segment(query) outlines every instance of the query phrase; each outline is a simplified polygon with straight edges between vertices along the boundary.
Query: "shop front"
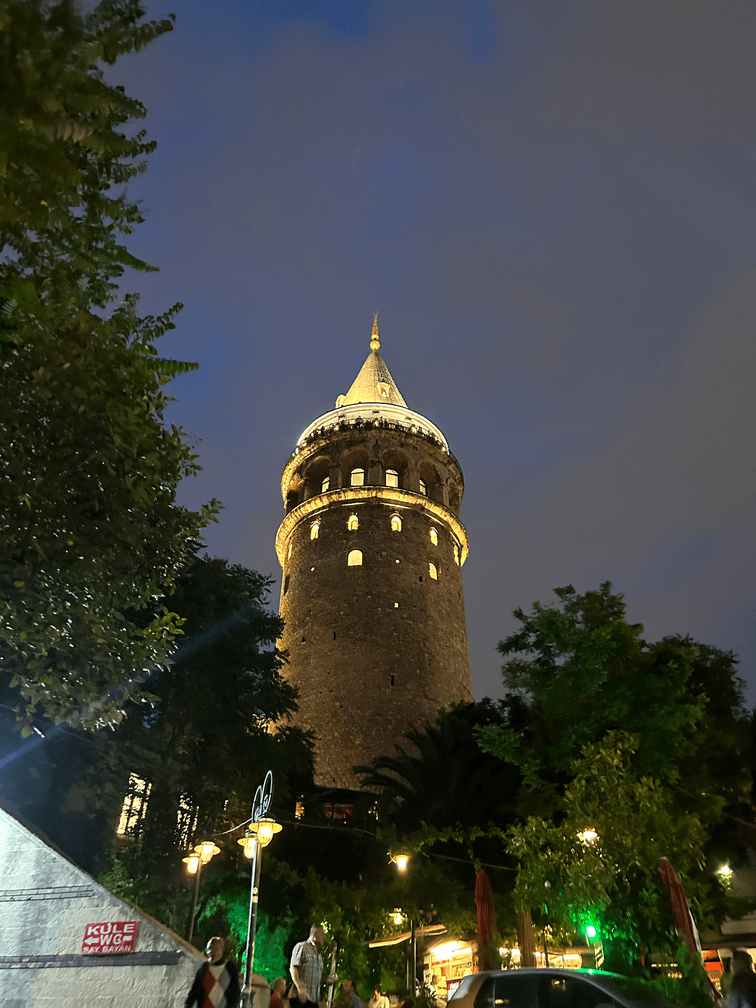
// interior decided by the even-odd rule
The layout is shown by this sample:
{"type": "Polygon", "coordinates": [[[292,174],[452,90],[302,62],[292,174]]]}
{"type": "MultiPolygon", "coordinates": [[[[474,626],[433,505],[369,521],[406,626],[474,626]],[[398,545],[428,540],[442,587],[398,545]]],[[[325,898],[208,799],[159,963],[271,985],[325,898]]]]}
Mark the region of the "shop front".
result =
{"type": "MultiPolygon", "coordinates": [[[[453,940],[444,937],[426,951],[422,962],[423,977],[435,986],[441,998],[450,996],[464,976],[478,970],[477,959],[477,941],[453,940]]],[[[571,948],[535,952],[536,967],[575,969],[594,964],[590,949],[571,948]],[[592,961],[586,963],[587,954],[592,961]]],[[[515,969],[521,966],[520,948],[502,946],[499,950],[502,969],[515,969]]]]}

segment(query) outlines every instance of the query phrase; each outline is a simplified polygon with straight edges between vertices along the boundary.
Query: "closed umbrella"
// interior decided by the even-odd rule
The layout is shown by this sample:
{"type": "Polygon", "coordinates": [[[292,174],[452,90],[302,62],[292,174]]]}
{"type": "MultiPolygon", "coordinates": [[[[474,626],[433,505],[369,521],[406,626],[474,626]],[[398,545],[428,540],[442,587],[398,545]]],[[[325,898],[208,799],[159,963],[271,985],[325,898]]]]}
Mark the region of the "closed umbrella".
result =
{"type": "MultiPolygon", "coordinates": [[[[701,956],[701,947],[699,935],[691,913],[683,885],[668,858],[662,857],[659,861],[659,871],[661,878],[668,890],[672,907],[677,932],[688,950],[692,961],[701,956]]],[[[710,978],[706,974],[706,982],[709,992],[715,1001],[722,998],[710,978]]]]}

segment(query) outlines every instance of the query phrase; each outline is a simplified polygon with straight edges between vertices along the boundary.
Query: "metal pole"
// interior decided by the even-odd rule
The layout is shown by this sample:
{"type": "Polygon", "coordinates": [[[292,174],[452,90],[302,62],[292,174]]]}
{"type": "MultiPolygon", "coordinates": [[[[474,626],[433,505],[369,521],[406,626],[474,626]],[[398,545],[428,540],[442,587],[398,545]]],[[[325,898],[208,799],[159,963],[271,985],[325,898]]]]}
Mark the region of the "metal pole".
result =
{"type": "Polygon", "coordinates": [[[244,1004],[249,1008],[252,1002],[252,996],[251,981],[253,972],[259,890],[262,850],[259,841],[255,837],[255,843],[251,879],[247,941],[246,945],[245,960],[244,982],[243,986],[244,1004]]]}
{"type": "Polygon", "coordinates": [[[257,856],[255,860],[254,871],[253,894],[253,909],[251,925],[250,954],[249,963],[250,973],[252,972],[254,964],[255,942],[256,938],[257,918],[262,855],[262,846],[258,841],[257,848],[257,856]]]}
{"type": "Polygon", "coordinates": [[[412,985],[409,997],[414,998],[417,994],[417,954],[416,933],[414,920],[413,919],[411,930],[411,958],[412,980],[412,985]]]}
{"type": "MultiPolygon", "coordinates": [[[[330,976],[335,974],[336,959],[338,951],[338,944],[335,942],[332,950],[330,966],[330,976]]],[[[328,1008],[332,1008],[335,987],[335,983],[328,986],[327,998],[326,1003],[328,1008]]]]}
{"type": "Polygon", "coordinates": [[[187,939],[190,943],[193,937],[195,921],[196,910],[198,899],[199,888],[202,865],[201,858],[198,858],[197,868],[194,885],[187,939]]]}
{"type": "Polygon", "coordinates": [[[405,947],[406,985],[408,993],[408,997],[412,997],[411,972],[410,963],[411,943],[411,939],[405,947]]]}

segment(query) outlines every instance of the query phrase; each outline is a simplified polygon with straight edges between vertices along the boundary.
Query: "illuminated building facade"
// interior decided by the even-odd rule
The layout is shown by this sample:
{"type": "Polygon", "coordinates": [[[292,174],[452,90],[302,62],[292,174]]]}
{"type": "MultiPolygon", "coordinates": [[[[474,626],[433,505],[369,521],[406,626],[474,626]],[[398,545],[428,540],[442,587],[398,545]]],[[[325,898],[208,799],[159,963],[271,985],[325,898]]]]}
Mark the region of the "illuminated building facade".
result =
{"type": "Polygon", "coordinates": [[[369,355],[347,395],[338,397],[335,409],[313,421],[302,434],[284,470],[281,485],[286,512],[275,542],[283,573],[280,610],[286,626],[280,645],[290,653],[285,675],[300,692],[298,723],[316,735],[316,784],[350,790],[358,785],[351,768],[390,753],[410,727],[434,721],[441,707],[472,699],[461,571],[468,552],[468,537],[459,517],[463,488],[462,472],[439,428],[407,407],[381,356],[376,316],[369,355]]]}

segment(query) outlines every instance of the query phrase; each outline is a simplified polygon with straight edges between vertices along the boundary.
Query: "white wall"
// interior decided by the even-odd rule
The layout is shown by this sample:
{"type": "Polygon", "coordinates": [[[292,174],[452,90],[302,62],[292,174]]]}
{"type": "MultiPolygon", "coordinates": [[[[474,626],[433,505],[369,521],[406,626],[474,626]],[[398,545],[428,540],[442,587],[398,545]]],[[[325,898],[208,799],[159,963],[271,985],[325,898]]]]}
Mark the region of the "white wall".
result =
{"type": "Polygon", "coordinates": [[[24,1008],[41,1005],[60,1008],[134,1008],[140,1004],[154,1008],[173,1008],[182,1005],[198,965],[204,960],[200,953],[157,922],[114,895],[0,807],[0,1005],[4,1008],[24,1008]],[[139,921],[135,954],[122,956],[81,956],[85,924],[102,921],[139,921]]]}

